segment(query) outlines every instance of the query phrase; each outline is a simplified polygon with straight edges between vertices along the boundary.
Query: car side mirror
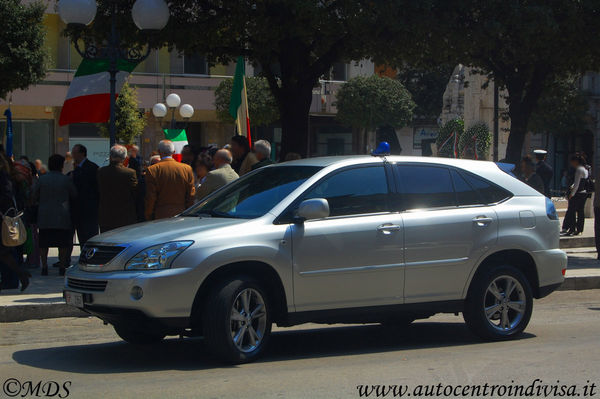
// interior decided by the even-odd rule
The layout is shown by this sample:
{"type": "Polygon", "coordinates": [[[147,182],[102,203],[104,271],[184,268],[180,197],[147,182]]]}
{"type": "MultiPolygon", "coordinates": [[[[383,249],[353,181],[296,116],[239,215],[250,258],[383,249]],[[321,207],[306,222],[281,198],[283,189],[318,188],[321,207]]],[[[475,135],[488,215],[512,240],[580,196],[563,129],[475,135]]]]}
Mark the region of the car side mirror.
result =
{"type": "Polygon", "coordinates": [[[294,222],[302,222],[306,220],[317,219],[325,218],[329,216],[330,212],[329,205],[327,200],[322,198],[318,198],[314,199],[310,199],[302,201],[299,206],[297,211],[297,215],[294,222]]]}

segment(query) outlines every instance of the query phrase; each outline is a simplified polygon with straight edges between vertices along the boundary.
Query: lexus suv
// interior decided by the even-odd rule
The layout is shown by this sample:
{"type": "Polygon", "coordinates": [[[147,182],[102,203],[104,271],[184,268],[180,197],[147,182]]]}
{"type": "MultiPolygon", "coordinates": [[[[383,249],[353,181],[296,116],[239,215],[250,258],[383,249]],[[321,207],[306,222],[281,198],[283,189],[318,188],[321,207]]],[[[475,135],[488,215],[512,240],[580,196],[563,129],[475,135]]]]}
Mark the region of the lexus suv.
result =
{"type": "Polygon", "coordinates": [[[94,237],[84,246],[79,262],[67,271],[64,290],[65,301],[111,324],[122,339],[135,344],[153,344],[168,335],[203,336],[208,348],[223,360],[234,363],[250,361],[261,355],[268,343],[272,324],[291,326],[303,323],[379,323],[399,327],[440,312],[461,313],[470,329],[484,339],[497,340],[515,337],[525,329],[532,315],[533,299],[546,296],[562,284],[568,258],[559,248],[559,223],[553,202],[490,162],[433,158],[356,156],[305,159],[261,168],[224,187],[176,217],[116,229],[94,237]]]}

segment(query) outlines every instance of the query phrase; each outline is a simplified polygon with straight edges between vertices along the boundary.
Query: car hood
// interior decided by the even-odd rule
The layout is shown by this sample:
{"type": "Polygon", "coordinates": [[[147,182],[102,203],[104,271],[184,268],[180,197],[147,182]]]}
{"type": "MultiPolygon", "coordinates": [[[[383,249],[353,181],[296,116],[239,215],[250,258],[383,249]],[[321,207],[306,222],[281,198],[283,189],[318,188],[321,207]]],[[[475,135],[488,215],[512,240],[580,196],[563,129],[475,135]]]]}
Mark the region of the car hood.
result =
{"type": "Polygon", "coordinates": [[[141,240],[158,243],[184,239],[191,235],[199,233],[204,231],[249,222],[245,219],[202,217],[174,217],[172,218],[164,219],[132,225],[108,231],[92,238],[89,243],[100,244],[124,244],[131,243],[141,240]]]}

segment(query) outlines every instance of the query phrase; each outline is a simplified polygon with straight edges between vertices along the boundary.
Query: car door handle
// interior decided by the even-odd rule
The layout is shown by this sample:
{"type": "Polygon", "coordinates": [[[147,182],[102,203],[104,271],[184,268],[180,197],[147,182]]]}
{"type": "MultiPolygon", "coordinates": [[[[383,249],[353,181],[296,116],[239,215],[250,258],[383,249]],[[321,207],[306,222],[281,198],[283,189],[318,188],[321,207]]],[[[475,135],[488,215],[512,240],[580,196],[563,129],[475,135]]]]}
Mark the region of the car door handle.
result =
{"type": "Polygon", "coordinates": [[[481,227],[485,227],[492,223],[493,221],[493,219],[485,216],[478,216],[473,219],[473,222],[477,224],[477,226],[481,227]]]}
{"type": "Polygon", "coordinates": [[[388,224],[384,224],[382,225],[381,225],[376,229],[380,232],[386,235],[392,234],[392,232],[401,230],[401,226],[400,225],[388,224]]]}

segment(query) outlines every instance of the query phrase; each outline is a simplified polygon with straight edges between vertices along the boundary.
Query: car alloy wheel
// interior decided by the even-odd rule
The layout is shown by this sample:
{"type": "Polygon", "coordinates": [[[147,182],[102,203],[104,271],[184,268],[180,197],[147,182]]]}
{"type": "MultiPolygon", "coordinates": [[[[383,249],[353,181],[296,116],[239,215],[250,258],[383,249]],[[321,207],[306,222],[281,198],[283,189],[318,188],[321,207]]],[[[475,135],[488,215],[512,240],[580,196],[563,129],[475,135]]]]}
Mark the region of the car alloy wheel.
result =
{"type": "Polygon", "coordinates": [[[489,285],[485,293],[484,302],[483,300],[485,314],[489,323],[494,329],[505,332],[509,331],[517,327],[524,317],[527,307],[525,292],[519,281],[512,277],[507,275],[502,275],[493,280],[489,285]]]}
{"type": "Polygon", "coordinates": [[[233,302],[230,318],[231,339],[238,350],[244,353],[248,353],[253,351],[260,346],[266,330],[267,322],[267,315],[265,307],[265,302],[261,294],[256,290],[252,288],[246,288],[239,293],[233,302]]]}

